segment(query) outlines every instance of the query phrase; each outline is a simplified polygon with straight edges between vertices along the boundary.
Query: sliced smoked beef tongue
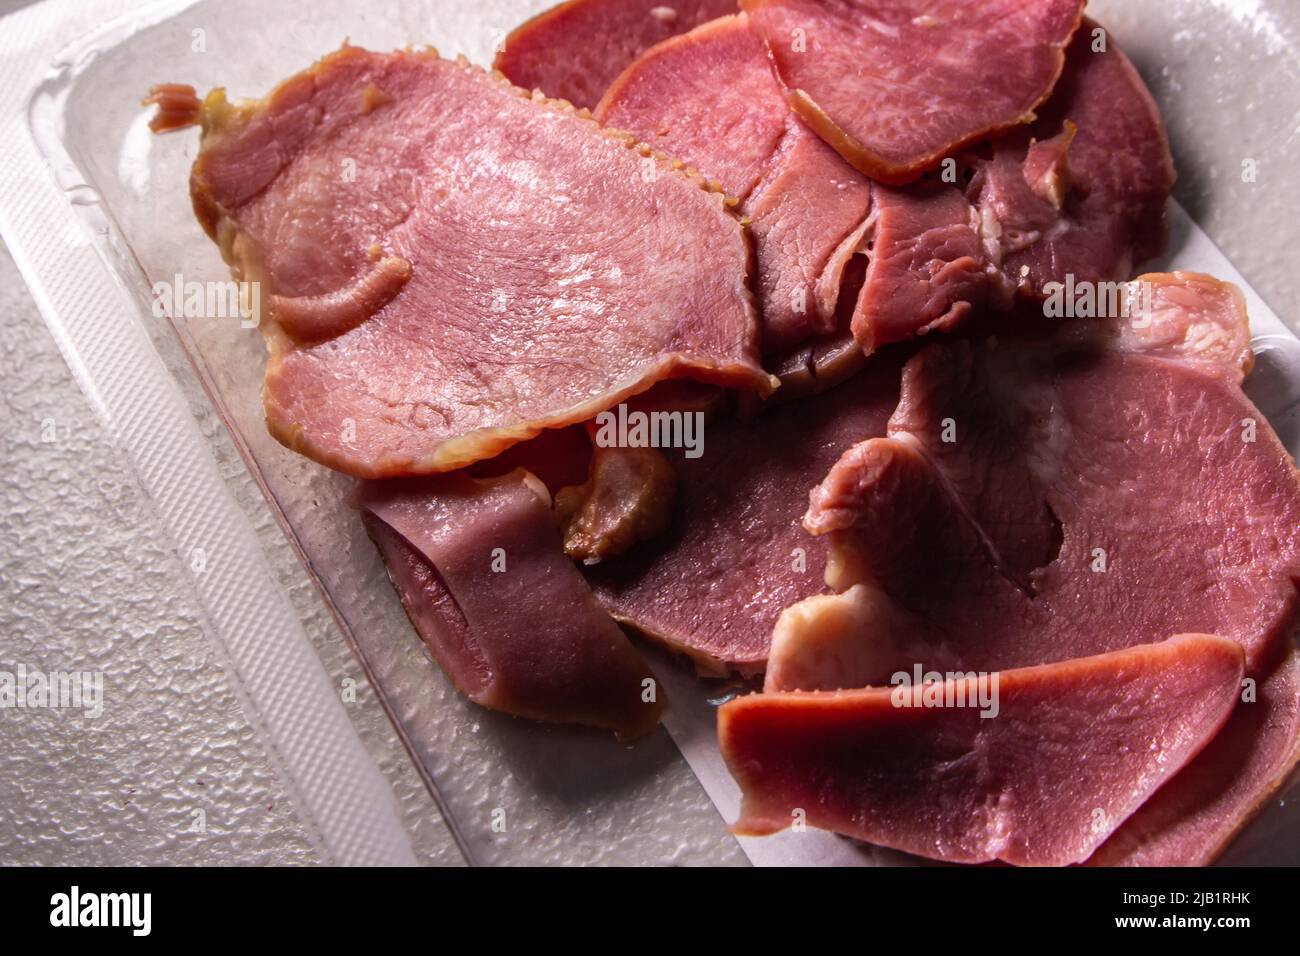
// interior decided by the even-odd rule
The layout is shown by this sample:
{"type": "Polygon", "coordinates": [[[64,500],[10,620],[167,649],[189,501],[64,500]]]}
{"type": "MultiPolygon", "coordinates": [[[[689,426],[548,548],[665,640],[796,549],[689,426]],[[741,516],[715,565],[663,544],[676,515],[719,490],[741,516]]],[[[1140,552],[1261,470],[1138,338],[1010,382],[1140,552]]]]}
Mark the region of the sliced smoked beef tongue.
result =
{"type": "Polygon", "coordinates": [[[1227,725],[1192,762],[1155,794],[1110,837],[1087,862],[1097,866],[1205,866],[1216,860],[1256,812],[1284,785],[1300,759],[1300,657],[1294,649],[1275,671],[1243,695],[1227,725]]]}
{"type": "Polygon", "coordinates": [[[905,189],[876,186],[872,226],[864,234],[870,264],[852,321],[853,335],[867,353],[880,344],[961,326],[970,315],[1012,308],[1015,299],[1043,300],[1051,283],[1117,282],[1129,279],[1137,267],[1163,251],[1167,237],[1165,209],[1176,176],[1160,113],[1140,76],[1112,38],[1087,21],[1070,46],[1060,81],[1034,123],[954,158],[955,185],[934,174],[905,189]]]}
{"type": "Polygon", "coordinates": [[[191,176],[195,208],[235,272],[272,292],[265,330],[270,351],[264,393],[269,430],[285,444],[331,467],[365,478],[449,471],[489,457],[541,431],[583,421],[662,380],[687,377],[765,393],[775,382],[758,366],[756,319],[747,282],[752,250],[742,227],[719,196],[624,136],[605,131],[567,106],[531,96],[466,63],[445,61],[429,50],[378,54],[346,46],[253,104],[233,105],[215,91],[199,110],[205,135],[191,176]]]}
{"type": "Polygon", "coordinates": [[[564,552],[547,492],[530,473],[519,471],[493,479],[477,480],[460,473],[423,479],[365,483],[360,498],[364,521],[382,553],[392,581],[416,629],[460,692],[482,706],[535,720],[588,725],[613,730],[625,740],[645,734],[657,724],[664,702],[658,689],[646,700],[653,674],[612,619],[597,605],[584,579],[564,552]]]}
{"type": "Polygon", "coordinates": [[[762,37],[795,112],[854,167],[874,179],[895,185],[909,183],[961,148],[1033,120],[1035,109],[1049,96],[1061,72],[1065,48],[1080,22],[1085,0],[741,0],[755,31],[762,37]]]}
{"type": "Polygon", "coordinates": [[[744,795],[737,833],[760,836],[786,829],[796,821],[929,858],[958,863],[1004,862],[1021,865],[1061,865],[1085,861],[1112,832],[1205,747],[1234,710],[1243,673],[1242,648],[1230,638],[1192,634],[1075,660],[990,674],[941,675],[934,683],[827,692],[760,693],[742,696],[721,706],[718,731],[721,750],[744,795]]]}
{"type": "Polygon", "coordinates": [[[1164,127],[1142,80],[1109,36],[1097,53],[1091,25],[1072,44],[1063,77],[1037,123],[954,158],[954,168],[900,188],[871,181],[836,156],[789,108],[749,19],[742,14],[706,24],[650,49],[613,83],[595,112],[600,121],[630,132],[716,178],[749,218],[755,245],[763,350],[767,366],[797,392],[826,387],[857,370],[844,347],[851,336],[867,356],[886,345],[926,334],[954,331],[974,316],[1011,307],[1015,298],[1041,299],[1049,282],[1127,280],[1135,266],[1159,252],[1164,242],[1164,209],[1174,178],[1164,127]]]}
{"type": "MultiPolygon", "coordinates": [[[[854,697],[851,688],[888,682],[899,671],[994,671],[1106,653],[1196,628],[1213,631],[1242,648],[1246,681],[1231,717],[1217,737],[1120,827],[1110,816],[1093,864],[1196,865],[1211,862],[1289,775],[1300,757],[1300,667],[1292,642],[1300,580],[1300,484],[1294,462],[1240,388],[1252,361],[1243,298],[1235,287],[1200,274],[1147,275],[1128,286],[1125,320],[1086,320],[983,340],[945,342],[927,347],[908,363],[888,438],[866,441],[847,452],[813,494],[806,524],[814,534],[829,535],[828,582],[840,593],[810,598],[783,611],[774,634],[764,690],[777,699],[854,697]]],[[[875,773],[871,757],[855,767],[847,758],[807,769],[840,802],[820,826],[909,850],[913,836],[898,820],[868,833],[860,823],[882,811],[856,782],[875,773]],[[862,800],[857,817],[840,812],[862,800]]],[[[921,781],[906,797],[922,805],[946,798],[945,780],[921,781]]],[[[964,845],[956,844],[928,855],[970,860],[964,845]]],[[[1062,862],[1084,860],[1084,847],[1062,862]]],[[[1073,766],[1079,755],[1058,756],[1073,766]]]]}
{"type": "Polygon", "coordinates": [[[626,131],[717,179],[750,221],[756,249],[756,289],[761,303],[762,350],[770,356],[836,331],[835,319],[842,272],[857,249],[857,235],[871,207],[871,184],[846,164],[790,111],[758,39],[742,15],[721,18],[652,48],[615,80],[594,112],[598,121],[626,131]]]}
{"type": "Polygon", "coordinates": [[[1007,286],[1028,297],[1042,297],[1044,285],[1072,276],[1077,283],[1128,279],[1140,265],[1163,252],[1167,237],[1165,207],[1176,177],[1164,125],[1154,100],[1134,66],[1108,35],[1087,19],[1068,49],[1065,69],[1051,98],[1041,107],[1036,122],[986,145],[983,157],[966,157],[974,172],[965,193],[976,208],[987,259],[1004,275],[1007,286]]]}
{"type": "Polygon", "coordinates": [[[670,525],[662,535],[637,545],[621,557],[584,568],[598,600],[619,620],[674,650],[687,654],[702,673],[720,677],[734,671],[750,677],[764,671],[774,624],[783,607],[824,590],[826,543],[805,533],[800,523],[808,490],[821,480],[845,448],[867,437],[881,435],[897,402],[901,356],[883,352],[855,377],[824,394],[772,408],[749,420],[723,419],[707,424],[701,456],[689,459],[681,450],[666,451],[677,471],[676,503],[670,525]]]}
{"type": "Polygon", "coordinates": [[[713,19],[737,11],[737,0],[570,0],[540,14],[515,29],[507,37],[493,64],[514,84],[528,90],[537,89],[549,97],[567,100],[577,107],[594,108],[610,84],[638,56],[653,45],[713,19]]]}
{"type": "Polygon", "coordinates": [[[837,593],[785,611],[774,633],[766,686],[768,690],[833,689],[871,685],[918,662],[928,668],[992,670],[1061,661],[1187,632],[1217,633],[1243,645],[1251,677],[1264,677],[1284,655],[1296,617],[1300,559],[1300,481],[1290,455],[1239,387],[1248,358],[1244,304],[1235,288],[1206,276],[1183,273],[1140,278],[1131,288],[1149,284],[1148,307],[1131,321],[1081,319],[1051,334],[936,343],[908,362],[888,436],[849,449],[812,494],[805,525],[813,534],[831,536],[828,582],[837,593]]]}

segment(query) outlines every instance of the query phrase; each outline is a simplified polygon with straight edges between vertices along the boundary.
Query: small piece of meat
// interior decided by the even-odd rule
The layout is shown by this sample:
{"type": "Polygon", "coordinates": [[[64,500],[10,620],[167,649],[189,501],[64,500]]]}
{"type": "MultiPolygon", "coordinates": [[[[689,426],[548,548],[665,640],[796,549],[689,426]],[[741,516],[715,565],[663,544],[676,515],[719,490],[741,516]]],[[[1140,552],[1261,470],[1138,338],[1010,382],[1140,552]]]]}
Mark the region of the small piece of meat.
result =
{"type": "Polygon", "coordinates": [[[1143,805],[1088,861],[1091,866],[1207,866],[1215,860],[1259,809],[1283,786],[1300,759],[1300,658],[1294,650],[1271,676],[1257,683],[1252,700],[1241,699],[1229,722],[1199,755],[1143,805]]]}
{"type": "Polygon", "coordinates": [[[1051,92],[1061,72],[1065,47],[1081,21],[1083,0],[741,0],[756,32],[763,38],[795,111],[827,142],[862,173],[887,184],[906,184],[962,147],[1033,120],[1035,110],[1051,92]]]}
{"type": "Polygon", "coordinates": [[[732,829],[743,835],[770,835],[799,821],[875,844],[953,863],[1005,862],[1020,865],[1061,865],[1085,861],[1112,832],[1205,747],[1233,711],[1243,671],[1242,648],[1232,639],[1193,633],[1092,657],[986,675],[943,675],[933,683],[820,693],[752,694],[728,702],[719,710],[718,731],[722,754],[743,792],[741,817],[732,829]]]}
{"type": "Polygon", "coordinates": [[[556,496],[555,505],[564,533],[564,550],[572,558],[592,565],[621,555],[639,542],[653,539],[665,531],[671,520],[677,482],[673,464],[656,448],[597,447],[593,451],[590,476],[584,485],[565,487],[556,496]]]}
{"type": "Polygon", "coordinates": [[[510,33],[495,60],[494,66],[519,87],[539,90],[548,96],[566,100],[579,107],[593,108],[616,77],[643,52],[658,43],[715,18],[736,12],[736,0],[571,0],[539,14],[510,33]]]}
{"type": "Polygon", "coordinates": [[[156,111],[149,124],[150,130],[156,133],[169,132],[186,128],[200,121],[202,110],[202,101],[198,98],[194,87],[186,84],[158,84],[153,87],[140,105],[155,107],[156,111]]]}
{"type": "Polygon", "coordinates": [[[938,669],[994,669],[1034,665],[1105,652],[1176,633],[1203,632],[1234,638],[1244,647],[1250,676],[1266,676],[1283,654],[1296,617],[1300,558],[1300,480],[1289,454],[1241,389],[1246,318],[1239,292],[1208,277],[1183,273],[1141,278],[1153,286],[1151,313],[1126,320],[1083,320],[1054,334],[931,345],[908,363],[888,438],[871,440],[846,452],[813,494],[805,523],[810,533],[832,537],[828,582],[839,595],[783,615],[774,634],[767,689],[831,689],[869,685],[916,661],[938,669]],[[1175,343],[1178,328],[1194,337],[1175,343]],[[843,620],[868,622],[847,629],[843,620]]]}
{"type": "Polygon", "coordinates": [[[932,332],[952,331],[987,304],[989,284],[985,258],[972,207],[954,186],[930,182],[905,188],[876,187],[873,219],[865,236],[870,244],[869,262],[862,291],[852,321],[852,334],[868,356],[882,346],[932,332]]]}
{"type": "Polygon", "coordinates": [[[582,724],[614,730],[622,740],[640,736],[657,725],[664,703],[650,671],[619,628],[595,602],[585,581],[564,553],[545,490],[533,476],[521,471],[483,482],[461,474],[365,484],[359,497],[365,523],[385,558],[391,579],[416,629],[460,692],[484,707],[541,721],[582,724]]]}
{"type": "Polygon", "coordinates": [[[746,280],[752,255],[743,228],[718,196],[635,143],[554,102],[533,97],[463,62],[445,61],[428,51],[378,54],[346,46],[278,87],[265,100],[234,106],[217,90],[202,105],[203,141],[191,178],[195,209],[238,277],[262,283],[272,308],[264,327],[270,352],[264,394],[268,426],[281,442],[329,466],[365,478],[446,472],[492,456],[544,430],[578,423],[664,379],[687,377],[764,393],[775,385],[757,364],[757,323],[746,280]]]}
{"type": "Polygon", "coordinates": [[[761,307],[763,354],[775,356],[837,331],[835,316],[845,270],[858,245],[856,237],[871,208],[871,183],[846,164],[791,112],[758,38],[751,32],[743,15],[721,18],[652,48],[613,83],[594,113],[602,123],[627,131],[719,181],[750,220],[756,251],[756,285],[761,307]]]}
{"type": "Polygon", "coordinates": [[[805,534],[800,524],[806,491],[822,478],[846,446],[881,433],[897,401],[901,357],[883,354],[855,377],[823,395],[769,409],[752,421],[722,420],[708,426],[702,456],[691,460],[679,451],[669,453],[678,475],[677,502],[668,532],[616,560],[585,569],[598,599],[617,619],[693,659],[702,672],[715,675],[736,671],[749,676],[764,671],[773,627],[783,607],[824,590],[826,544],[805,534]]]}
{"type": "Polygon", "coordinates": [[[978,209],[988,258],[1023,296],[1042,297],[1045,284],[1065,281],[1067,274],[1082,283],[1129,279],[1138,266],[1162,252],[1167,239],[1165,208],[1176,176],[1167,137],[1157,106],[1136,69],[1108,35],[1104,51],[1094,50],[1094,24],[1087,20],[1070,47],[1061,81],[1033,125],[991,143],[991,158],[974,160],[974,175],[966,192],[978,209]]]}

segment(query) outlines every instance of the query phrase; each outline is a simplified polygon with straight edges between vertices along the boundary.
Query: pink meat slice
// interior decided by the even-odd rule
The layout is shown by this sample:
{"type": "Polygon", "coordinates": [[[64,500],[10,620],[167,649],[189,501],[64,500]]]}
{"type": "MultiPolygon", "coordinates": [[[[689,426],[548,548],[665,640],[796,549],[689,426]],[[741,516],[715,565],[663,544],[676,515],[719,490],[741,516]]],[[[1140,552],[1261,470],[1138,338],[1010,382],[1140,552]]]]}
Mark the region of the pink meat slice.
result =
{"type": "Polygon", "coordinates": [[[266,330],[270,352],[264,394],[268,425],[279,440],[325,464],[364,478],[448,471],[497,454],[542,430],[580,422],[663,379],[688,377],[763,392],[773,385],[757,362],[757,324],[746,280],[752,253],[742,226],[714,193],[565,107],[528,95],[463,62],[444,61],[429,51],[379,54],[347,46],[279,86],[261,102],[232,106],[218,90],[203,106],[204,142],[191,179],[196,210],[238,275],[261,282],[273,295],[266,330]]]}
{"type": "Polygon", "coordinates": [[[582,724],[613,730],[624,739],[647,733],[657,723],[664,703],[658,692],[648,703],[643,694],[653,675],[619,628],[596,603],[585,581],[564,553],[545,491],[529,473],[519,471],[491,480],[475,480],[460,473],[428,479],[367,483],[361,494],[362,517],[385,558],[390,576],[416,629],[461,693],[482,706],[541,721],[582,724]]]}
{"type": "Polygon", "coordinates": [[[889,184],[907,184],[963,146],[1031,121],[1037,106],[1048,96],[1061,73],[1066,45],[1080,23],[1084,0],[741,0],[757,33],[763,38],[795,111],[850,163],[866,175],[889,184]]]}
{"type": "Polygon", "coordinates": [[[865,237],[869,247],[869,265],[851,324],[852,335],[867,355],[883,346],[920,335],[954,330],[985,307],[989,298],[990,279],[974,209],[956,187],[940,183],[924,183],[905,188],[875,187],[873,218],[865,237]]]}
{"type": "Polygon", "coordinates": [[[579,107],[593,108],[616,77],[643,52],[654,45],[715,18],[736,12],[737,0],[571,0],[539,14],[510,33],[493,66],[519,87],[541,90],[547,96],[564,99],[579,107]]]}
{"type": "Polygon", "coordinates": [[[703,455],[693,460],[672,452],[678,478],[675,520],[664,536],[636,548],[622,558],[585,569],[598,599],[616,618],[693,659],[702,672],[718,675],[734,670],[747,675],[763,671],[775,621],[784,606],[824,590],[825,544],[807,535],[800,526],[804,493],[821,479],[846,447],[871,435],[881,435],[897,401],[900,360],[883,354],[855,378],[817,397],[771,409],[753,421],[716,421],[706,428],[703,455]]]}
{"type": "Polygon", "coordinates": [[[744,795],[737,833],[761,836],[788,828],[799,814],[810,825],[930,858],[959,863],[1005,862],[1020,865],[1061,865],[1085,861],[1099,844],[1208,743],[1233,711],[1243,671],[1242,648],[1232,639],[1194,633],[1078,660],[999,672],[995,691],[989,675],[954,675],[932,685],[807,693],[751,694],[726,703],[719,711],[719,741],[725,758],[744,795]]]}
{"type": "Polygon", "coordinates": [[[906,189],[875,188],[873,224],[864,237],[870,251],[870,266],[852,323],[853,334],[868,354],[879,345],[935,331],[950,331],[984,309],[1005,310],[1015,297],[1041,300],[1049,283],[1122,281],[1131,277],[1136,266],[1162,252],[1166,240],[1165,209],[1175,176],[1164,127],[1153,99],[1130,62],[1109,36],[1104,51],[1093,52],[1090,20],[1070,48],[1062,78],[1034,124],[960,157],[951,170],[969,172],[969,182],[960,188],[933,177],[906,189]]]}
{"type": "Polygon", "coordinates": [[[1294,650],[1272,674],[1258,683],[1253,696],[1238,703],[1230,721],[1201,753],[1129,818],[1089,860],[1089,865],[1116,866],[1204,866],[1214,862],[1251,817],[1284,785],[1300,759],[1300,658],[1294,650]]]}
{"type": "Polygon", "coordinates": [[[990,159],[975,160],[976,173],[966,191],[980,212],[981,229],[989,259],[1022,294],[1040,297],[1047,282],[1062,282],[1067,274],[1084,283],[1126,279],[1143,263],[1162,252],[1166,241],[1165,207],[1176,176],[1164,126],[1154,100],[1131,62],[1109,36],[1103,51],[1094,48],[1093,24],[1088,20],[1071,45],[1062,78],[1033,125],[992,143],[990,159]]]}
{"type": "Polygon", "coordinates": [[[750,220],[755,241],[764,353],[771,355],[799,346],[815,336],[834,334],[843,270],[858,246],[855,237],[871,208],[871,184],[843,161],[790,111],[761,44],[742,15],[718,19],[651,49],[614,82],[594,113],[603,124],[629,131],[651,145],[717,179],[750,220]]]}
{"type": "Polygon", "coordinates": [[[832,689],[873,684],[917,662],[940,669],[991,669],[1027,666],[1105,652],[1176,633],[1213,632],[1242,644],[1251,676],[1266,676],[1280,657],[1296,620],[1300,557],[1300,483],[1293,460],[1239,386],[1248,360],[1244,303],[1235,288],[1203,275],[1144,276],[1154,287],[1151,312],[1130,322],[1088,320],[1046,336],[947,342],[930,346],[908,364],[888,437],[869,441],[847,451],[812,495],[805,524],[812,533],[832,535],[831,586],[840,593],[787,610],[774,633],[767,689],[832,689]]]}

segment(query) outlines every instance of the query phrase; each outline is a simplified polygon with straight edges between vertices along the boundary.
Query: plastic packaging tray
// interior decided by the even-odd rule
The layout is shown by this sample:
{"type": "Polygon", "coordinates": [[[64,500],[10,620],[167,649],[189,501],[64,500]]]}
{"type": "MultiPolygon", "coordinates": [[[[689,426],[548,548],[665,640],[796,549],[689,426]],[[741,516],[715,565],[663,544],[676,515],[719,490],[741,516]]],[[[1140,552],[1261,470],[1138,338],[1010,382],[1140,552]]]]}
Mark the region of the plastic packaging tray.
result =
{"type": "MultiPolygon", "coordinates": [[[[231,319],[154,317],[152,282],[227,279],[225,267],[189,212],[188,171],[198,145],[193,132],[155,138],[138,101],[154,82],[173,81],[254,97],[347,39],[378,50],[423,43],[485,64],[504,33],[551,0],[429,0],[377,5],[354,0],[322,0],[309,6],[255,0],[89,5],[50,0],[42,6],[53,34],[76,35],[92,21],[75,18],[89,7],[125,14],[51,51],[35,38],[21,45],[29,67],[7,96],[23,95],[7,168],[31,171],[34,183],[2,223],[51,326],[119,440],[132,455],[183,557],[205,554],[194,583],[212,614],[212,627],[271,751],[294,784],[300,811],[339,862],[409,862],[413,857],[378,776],[352,738],[329,685],[280,590],[284,573],[316,582],[338,626],[332,639],[349,642],[465,856],[472,863],[682,863],[901,862],[897,854],[870,851],[822,833],[738,842],[725,831],[738,798],[713,744],[711,692],[674,660],[653,658],[675,704],[664,731],[633,747],[618,746],[607,734],[532,724],[482,710],[458,697],[411,628],[348,499],[352,482],[286,450],[266,434],[259,401],[264,352],[260,333],[231,319]],[[224,423],[268,510],[292,543],[303,567],[272,574],[221,478],[241,463],[221,460],[212,438],[192,426],[214,416],[224,423]]],[[[1196,216],[1211,223],[1297,321],[1295,279],[1270,250],[1297,246],[1300,206],[1289,196],[1291,215],[1240,178],[1243,158],[1280,178],[1295,125],[1295,104],[1256,105],[1264,75],[1294,100],[1300,69],[1295,39],[1300,10],[1280,20],[1255,4],[1189,0],[1132,12],[1132,4],[1094,3],[1092,9],[1138,62],[1166,112],[1183,177],[1180,195],[1196,216]],[[1251,221],[1270,227],[1252,239],[1251,221]]],[[[1261,359],[1251,393],[1294,451],[1300,441],[1300,345],[1252,290],[1250,305],[1261,359]]],[[[1300,860],[1300,829],[1278,800],[1229,855],[1238,863],[1300,860]]],[[[1241,279],[1189,216],[1176,207],[1171,263],[1241,279]]]]}

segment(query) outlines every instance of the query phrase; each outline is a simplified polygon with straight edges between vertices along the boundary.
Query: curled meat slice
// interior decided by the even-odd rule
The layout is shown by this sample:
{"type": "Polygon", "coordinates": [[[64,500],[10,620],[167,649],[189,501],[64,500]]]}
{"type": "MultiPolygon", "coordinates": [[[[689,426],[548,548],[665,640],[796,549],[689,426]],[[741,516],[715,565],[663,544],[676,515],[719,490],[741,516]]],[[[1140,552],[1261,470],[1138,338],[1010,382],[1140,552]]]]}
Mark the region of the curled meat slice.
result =
{"type": "Polygon", "coordinates": [[[459,473],[427,479],[368,483],[361,492],[362,516],[385,558],[391,578],[415,627],[460,692],[487,708],[543,721],[584,724],[613,730],[621,737],[632,739],[656,725],[664,704],[650,671],[619,628],[595,602],[583,578],[563,552],[545,488],[527,472],[518,471],[492,480],[476,480],[459,473]]]}

